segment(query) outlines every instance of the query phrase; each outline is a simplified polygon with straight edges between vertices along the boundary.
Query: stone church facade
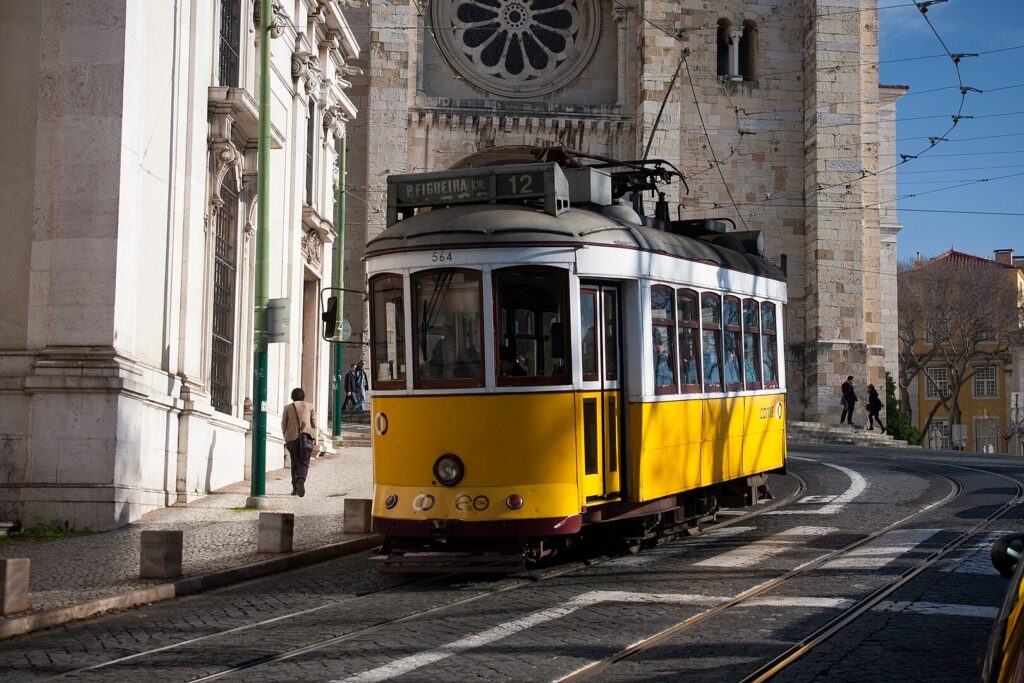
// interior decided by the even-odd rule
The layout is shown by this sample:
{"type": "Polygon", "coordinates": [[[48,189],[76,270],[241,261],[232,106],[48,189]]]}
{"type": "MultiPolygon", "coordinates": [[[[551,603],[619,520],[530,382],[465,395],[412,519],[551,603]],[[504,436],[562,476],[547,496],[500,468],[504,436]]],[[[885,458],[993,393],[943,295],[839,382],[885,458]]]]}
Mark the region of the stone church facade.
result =
{"type": "MultiPolygon", "coordinates": [[[[800,420],[838,418],[838,387],[848,374],[883,387],[884,371],[895,372],[895,237],[893,148],[895,101],[904,89],[879,87],[877,69],[877,16],[875,0],[646,0],[376,0],[346,13],[366,50],[351,94],[362,115],[351,127],[346,254],[357,258],[366,240],[385,228],[386,178],[391,173],[443,170],[490,149],[497,159],[506,148],[561,145],[594,154],[624,159],[664,158],[688,175],[689,195],[679,186],[673,217],[728,217],[741,229],[764,230],[766,257],[787,268],[789,287],[786,351],[790,415],[800,420]]],[[[350,295],[345,309],[355,331],[368,329],[362,302],[350,295]]],[[[359,268],[346,270],[350,288],[364,287],[359,268]]]]}
{"type": "MultiPolygon", "coordinates": [[[[13,0],[0,4],[0,111],[7,133],[0,171],[0,228],[5,246],[0,252],[0,490],[0,520],[57,521],[98,530],[126,523],[153,509],[187,500],[247,477],[250,451],[257,134],[258,35],[253,0],[178,2],[159,0],[13,0]]],[[[267,467],[276,470],[285,460],[278,420],[292,387],[302,386],[324,420],[328,414],[330,346],[319,338],[319,289],[331,285],[339,143],[357,111],[346,91],[360,49],[337,1],[275,0],[271,46],[271,165],[269,294],[291,305],[280,343],[270,344],[267,467]]]]}

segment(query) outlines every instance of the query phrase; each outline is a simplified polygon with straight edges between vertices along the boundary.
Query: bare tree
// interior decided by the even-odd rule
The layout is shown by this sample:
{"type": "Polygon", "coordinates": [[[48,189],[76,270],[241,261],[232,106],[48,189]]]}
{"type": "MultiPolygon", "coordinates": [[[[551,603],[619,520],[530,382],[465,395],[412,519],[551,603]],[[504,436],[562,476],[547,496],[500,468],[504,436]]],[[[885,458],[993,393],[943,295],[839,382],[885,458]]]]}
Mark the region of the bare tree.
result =
{"type": "Polygon", "coordinates": [[[951,425],[960,422],[960,392],[974,377],[976,367],[991,362],[1010,362],[1010,343],[1015,343],[1020,327],[1020,309],[1015,282],[1001,265],[980,259],[979,264],[956,262],[939,258],[911,267],[902,264],[898,272],[899,301],[900,375],[901,400],[909,407],[907,389],[922,371],[937,390],[940,398],[928,414],[921,432],[923,440],[940,406],[948,409],[951,425]],[[942,368],[948,381],[945,386],[934,380],[933,368],[942,368]]]}

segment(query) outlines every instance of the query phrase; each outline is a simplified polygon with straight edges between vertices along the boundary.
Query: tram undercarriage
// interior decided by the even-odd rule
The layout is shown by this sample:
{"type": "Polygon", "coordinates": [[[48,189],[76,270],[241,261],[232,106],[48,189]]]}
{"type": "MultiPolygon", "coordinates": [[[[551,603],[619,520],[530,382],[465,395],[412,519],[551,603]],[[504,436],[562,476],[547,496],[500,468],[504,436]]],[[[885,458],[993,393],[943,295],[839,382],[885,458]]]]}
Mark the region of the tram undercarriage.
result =
{"type": "Polygon", "coordinates": [[[452,525],[437,519],[425,522],[421,529],[430,531],[430,536],[416,537],[388,536],[382,548],[383,571],[390,573],[513,573],[537,568],[553,561],[574,557],[583,559],[599,554],[634,554],[682,536],[697,536],[705,524],[714,522],[721,507],[742,507],[754,505],[758,500],[771,497],[767,490],[767,478],[764,474],[642,503],[611,502],[585,510],[581,515],[579,533],[541,537],[516,537],[510,527],[510,536],[475,539],[456,534],[462,524],[452,525]]]}

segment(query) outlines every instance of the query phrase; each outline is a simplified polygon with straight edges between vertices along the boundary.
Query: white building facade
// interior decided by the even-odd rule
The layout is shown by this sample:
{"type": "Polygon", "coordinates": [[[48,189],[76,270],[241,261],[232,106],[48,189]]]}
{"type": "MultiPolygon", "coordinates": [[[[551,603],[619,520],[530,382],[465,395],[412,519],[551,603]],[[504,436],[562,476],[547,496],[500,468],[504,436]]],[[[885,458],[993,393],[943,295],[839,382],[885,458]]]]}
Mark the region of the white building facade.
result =
{"type": "MultiPolygon", "coordinates": [[[[153,509],[188,500],[248,476],[252,382],[257,130],[258,35],[253,0],[16,0],[0,4],[0,108],[10,139],[0,162],[0,286],[0,519],[61,521],[98,530],[126,523],[153,509]]],[[[331,285],[340,142],[357,111],[346,92],[360,48],[336,0],[273,0],[269,296],[291,302],[286,342],[270,345],[267,469],[281,468],[285,456],[278,419],[292,388],[301,385],[327,425],[330,347],[319,339],[319,289],[331,285]]]]}

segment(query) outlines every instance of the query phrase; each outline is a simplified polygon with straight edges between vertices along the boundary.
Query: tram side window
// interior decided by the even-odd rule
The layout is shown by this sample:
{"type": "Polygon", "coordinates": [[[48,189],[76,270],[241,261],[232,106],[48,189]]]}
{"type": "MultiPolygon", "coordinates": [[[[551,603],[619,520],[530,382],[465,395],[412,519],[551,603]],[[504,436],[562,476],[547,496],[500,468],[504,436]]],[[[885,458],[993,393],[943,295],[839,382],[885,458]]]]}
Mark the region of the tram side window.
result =
{"type": "Polygon", "coordinates": [[[724,360],[723,365],[725,386],[727,390],[735,391],[743,388],[743,382],[741,373],[743,348],[741,338],[740,300],[733,297],[725,297],[723,305],[723,320],[724,360]]]}
{"type": "Polygon", "coordinates": [[[417,273],[412,276],[412,289],[414,300],[414,322],[416,329],[416,385],[423,388],[483,386],[481,277],[479,272],[453,269],[439,269],[417,273]]]}
{"type": "Polygon", "coordinates": [[[762,302],[761,308],[762,354],[763,379],[765,388],[775,388],[779,386],[779,381],[777,359],[777,346],[776,313],[775,305],[767,302],[762,302]]]}
{"type": "Polygon", "coordinates": [[[375,389],[405,388],[406,369],[405,364],[405,346],[403,281],[401,276],[388,274],[376,277],[370,282],[372,311],[371,326],[371,336],[374,341],[372,349],[372,367],[375,389]]]}
{"type": "Polygon", "coordinates": [[[752,299],[744,299],[743,304],[743,364],[745,385],[748,390],[761,388],[760,379],[760,323],[759,308],[757,302],[752,299]]]}
{"type": "Polygon", "coordinates": [[[702,321],[703,363],[705,392],[722,391],[721,336],[721,299],[717,294],[709,293],[703,293],[701,298],[702,304],[702,321]]]}
{"type": "Polygon", "coordinates": [[[564,384],[568,382],[566,307],[568,298],[568,274],[562,269],[535,266],[503,269],[494,272],[493,279],[494,294],[498,316],[495,345],[498,356],[496,366],[498,384],[507,386],[564,384]]]}
{"type": "Polygon", "coordinates": [[[698,294],[691,290],[678,290],[677,295],[678,321],[678,339],[680,376],[683,392],[700,392],[701,388],[700,369],[700,332],[698,294]]]}
{"type": "Polygon", "coordinates": [[[673,346],[675,334],[674,314],[675,310],[674,293],[671,288],[663,286],[652,286],[651,291],[651,327],[654,352],[653,359],[655,394],[670,394],[678,392],[675,372],[676,362],[673,346]]]}

